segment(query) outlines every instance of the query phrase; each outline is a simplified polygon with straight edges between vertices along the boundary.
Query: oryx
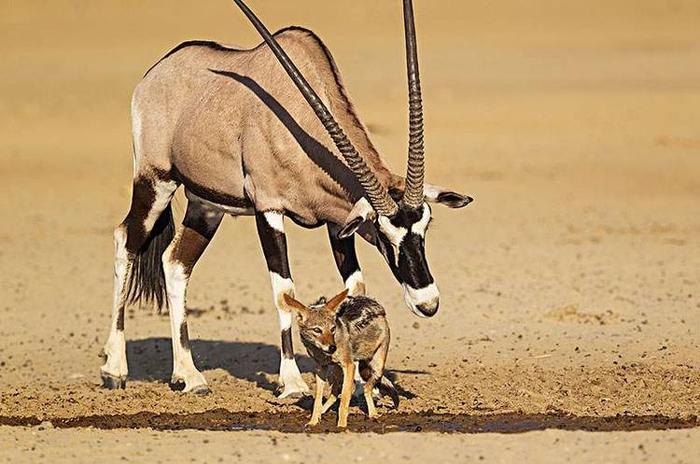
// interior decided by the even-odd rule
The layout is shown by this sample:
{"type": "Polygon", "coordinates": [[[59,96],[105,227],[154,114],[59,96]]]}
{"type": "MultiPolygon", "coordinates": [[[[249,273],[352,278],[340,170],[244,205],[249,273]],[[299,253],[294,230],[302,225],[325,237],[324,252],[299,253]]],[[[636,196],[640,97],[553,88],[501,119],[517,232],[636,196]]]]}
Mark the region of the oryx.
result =
{"type": "Polygon", "coordinates": [[[253,49],[238,49],[207,41],[191,41],[180,44],[149,69],[134,91],[131,105],[134,154],[133,192],[129,214],[114,231],[115,254],[112,320],[101,369],[102,381],[107,388],[124,388],[127,375],[124,330],[124,305],[141,300],[169,307],[172,334],[173,360],[172,382],[187,391],[202,393],[210,391],[203,376],[194,366],[188,338],[185,304],[186,287],[193,268],[225,216],[255,215],[258,233],[271,278],[274,303],[278,311],[281,333],[280,384],[284,386],[281,397],[309,391],[295,362],[291,336],[292,314],[284,303],[283,294],[295,295],[288,262],[284,226],[285,216],[307,229],[326,224],[338,270],[351,294],[363,294],[365,287],[355,253],[354,236],[355,231],[379,249],[403,289],[406,304],[419,316],[432,317],[439,307],[439,294],[425,258],[424,241],[431,216],[430,201],[457,208],[467,205],[472,198],[424,183],[423,115],[412,4],[411,0],[403,1],[408,75],[410,132],[406,178],[393,174],[382,161],[353,107],[329,50],[312,31],[292,26],[272,35],[241,0],[235,0],[265,41],[253,49]],[[188,202],[182,228],[176,237],[170,203],[178,186],[183,184],[188,202]]]}

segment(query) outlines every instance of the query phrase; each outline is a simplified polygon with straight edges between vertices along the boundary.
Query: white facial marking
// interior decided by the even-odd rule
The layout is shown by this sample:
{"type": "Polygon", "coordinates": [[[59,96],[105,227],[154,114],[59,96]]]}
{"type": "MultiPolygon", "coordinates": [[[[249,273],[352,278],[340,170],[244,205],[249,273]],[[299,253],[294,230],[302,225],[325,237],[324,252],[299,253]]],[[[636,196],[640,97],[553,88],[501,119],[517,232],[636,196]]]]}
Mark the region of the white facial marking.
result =
{"type": "Polygon", "coordinates": [[[407,234],[408,230],[402,227],[395,227],[386,216],[379,216],[378,220],[381,230],[388,238],[394,249],[394,253],[395,265],[398,266],[399,253],[400,245],[407,234]]]}
{"type": "Polygon", "coordinates": [[[413,233],[420,235],[421,237],[425,237],[425,233],[430,222],[431,216],[431,211],[429,206],[424,202],[423,209],[423,213],[421,218],[417,223],[413,224],[411,229],[413,233]]]}
{"type": "Polygon", "coordinates": [[[347,278],[345,282],[345,286],[349,291],[349,295],[352,296],[363,295],[365,292],[365,287],[362,272],[359,270],[357,270],[347,278]]]}
{"type": "Polygon", "coordinates": [[[416,315],[423,317],[427,317],[416,308],[420,305],[431,304],[439,299],[439,291],[435,283],[432,283],[425,287],[419,289],[415,289],[406,284],[403,284],[404,292],[404,299],[406,303],[416,315]]]}
{"type": "Polygon", "coordinates": [[[279,232],[284,233],[284,215],[278,212],[272,211],[268,211],[263,214],[267,222],[271,227],[279,232]]]}
{"type": "Polygon", "coordinates": [[[272,286],[273,300],[277,309],[280,322],[280,328],[283,330],[291,328],[292,322],[292,312],[288,310],[283,300],[283,295],[286,294],[294,295],[294,284],[291,279],[282,277],[278,273],[270,271],[270,275],[272,286]]]}

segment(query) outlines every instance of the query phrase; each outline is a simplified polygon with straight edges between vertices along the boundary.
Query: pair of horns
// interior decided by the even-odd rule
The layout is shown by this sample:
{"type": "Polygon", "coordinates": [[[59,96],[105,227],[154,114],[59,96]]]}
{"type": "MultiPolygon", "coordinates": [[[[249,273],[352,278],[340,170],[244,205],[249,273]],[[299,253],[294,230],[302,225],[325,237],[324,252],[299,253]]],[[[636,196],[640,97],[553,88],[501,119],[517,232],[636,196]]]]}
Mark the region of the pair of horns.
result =
{"type": "MultiPolygon", "coordinates": [[[[371,205],[380,215],[393,216],[398,212],[398,206],[369,168],[331,113],[286,53],[280,46],[265,26],[242,0],[234,0],[262,37],[316,114],[350,168],[362,186],[371,205]]],[[[418,208],[423,202],[424,166],[423,119],[422,101],[417,56],[417,49],[412,0],[403,0],[409,96],[409,139],[408,162],[405,192],[403,202],[407,207],[418,208]]]]}

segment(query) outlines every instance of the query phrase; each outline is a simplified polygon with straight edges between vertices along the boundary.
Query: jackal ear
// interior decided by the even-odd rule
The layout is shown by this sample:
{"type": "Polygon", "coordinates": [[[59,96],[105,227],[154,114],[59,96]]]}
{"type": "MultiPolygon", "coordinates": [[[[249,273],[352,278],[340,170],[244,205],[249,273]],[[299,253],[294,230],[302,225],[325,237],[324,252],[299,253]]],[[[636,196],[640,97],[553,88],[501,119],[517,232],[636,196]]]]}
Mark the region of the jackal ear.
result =
{"type": "Polygon", "coordinates": [[[305,319],[308,312],[308,308],[303,304],[288,294],[283,294],[283,299],[286,305],[295,312],[296,312],[298,316],[301,320],[305,319]]]}
{"type": "Polygon", "coordinates": [[[369,220],[374,220],[376,217],[376,213],[367,199],[364,197],[357,201],[348,215],[344,225],[338,233],[338,238],[343,239],[347,238],[354,234],[363,223],[369,220]]]}
{"type": "Polygon", "coordinates": [[[347,298],[349,291],[346,287],[342,292],[335,296],[329,301],[325,305],[325,310],[332,313],[336,312],[342,302],[347,298]]]}
{"type": "Polygon", "coordinates": [[[442,187],[426,183],[424,186],[425,201],[433,203],[438,203],[446,206],[450,208],[461,208],[467,205],[473,201],[471,197],[446,189],[442,187]]]}

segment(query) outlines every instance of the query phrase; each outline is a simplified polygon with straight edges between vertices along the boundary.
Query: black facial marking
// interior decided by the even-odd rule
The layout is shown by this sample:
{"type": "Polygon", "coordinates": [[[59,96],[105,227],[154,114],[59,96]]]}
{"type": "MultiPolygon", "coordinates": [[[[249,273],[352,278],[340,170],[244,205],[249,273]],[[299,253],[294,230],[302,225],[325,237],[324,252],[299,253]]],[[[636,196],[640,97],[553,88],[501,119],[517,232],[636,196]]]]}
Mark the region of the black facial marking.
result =
{"type": "Polygon", "coordinates": [[[284,278],[291,278],[287,254],[286,238],[285,234],[271,227],[264,216],[263,212],[256,212],[256,221],[257,229],[269,271],[275,272],[284,278]]]}
{"type": "Polygon", "coordinates": [[[291,328],[288,328],[281,331],[281,337],[282,357],[286,359],[292,359],[294,356],[292,339],[291,328]]]}
{"type": "Polygon", "coordinates": [[[183,321],[180,327],[180,344],[182,348],[189,351],[191,349],[190,346],[190,342],[189,338],[187,322],[183,321]]]}
{"type": "Polygon", "coordinates": [[[425,253],[425,247],[424,238],[417,234],[410,232],[404,237],[399,252],[398,267],[404,283],[415,289],[423,288],[434,282],[429,270],[425,253]]]}
{"type": "Polygon", "coordinates": [[[418,208],[412,208],[402,207],[394,217],[389,218],[391,224],[395,227],[404,229],[408,231],[399,245],[398,256],[396,256],[396,250],[388,237],[378,227],[379,247],[388,262],[394,276],[401,283],[406,284],[415,289],[423,288],[434,282],[428,266],[425,254],[425,242],[424,237],[412,231],[413,225],[422,219],[425,206],[418,208]]]}

